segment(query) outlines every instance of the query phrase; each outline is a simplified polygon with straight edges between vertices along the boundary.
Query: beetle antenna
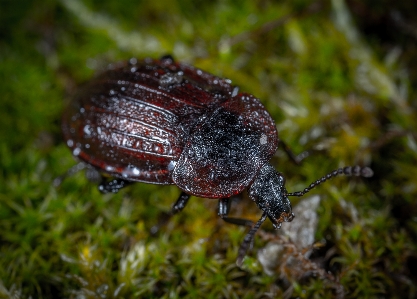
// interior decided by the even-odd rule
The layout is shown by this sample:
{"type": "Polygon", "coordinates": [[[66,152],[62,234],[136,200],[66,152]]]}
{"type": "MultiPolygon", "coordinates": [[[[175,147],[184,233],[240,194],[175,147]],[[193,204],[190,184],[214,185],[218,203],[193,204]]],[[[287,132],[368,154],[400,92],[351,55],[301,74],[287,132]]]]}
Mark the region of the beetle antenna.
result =
{"type": "Polygon", "coordinates": [[[258,221],[251,229],[247,234],[244,239],[238,251],[238,255],[237,260],[236,262],[237,266],[241,267],[242,263],[247,251],[252,243],[255,234],[265,220],[266,220],[267,216],[266,212],[264,212],[261,217],[258,221]]]}
{"type": "Polygon", "coordinates": [[[353,166],[350,166],[341,168],[335,170],[312,183],[306,188],[302,191],[295,192],[285,194],[288,196],[295,196],[300,197],[304,195],[310,191],[317,186],[323,183],[327,180],[337,176],[340,175],[354,176],[371,177],[373,176],[373,172],[371,168],[367,167],[353,166]]]}

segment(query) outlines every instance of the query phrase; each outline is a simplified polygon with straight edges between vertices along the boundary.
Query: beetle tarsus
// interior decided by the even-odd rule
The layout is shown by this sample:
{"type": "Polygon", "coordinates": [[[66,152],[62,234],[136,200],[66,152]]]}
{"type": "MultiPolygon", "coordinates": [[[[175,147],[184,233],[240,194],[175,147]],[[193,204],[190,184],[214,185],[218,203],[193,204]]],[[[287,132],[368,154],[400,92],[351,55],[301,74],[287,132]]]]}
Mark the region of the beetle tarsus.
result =
{"type": "Polygon", "coordinates": [[[258,221],[247,234],[244,239],[238,251],[238,255],[236,263],[238,267],[241,267],[242,263],[247,251],[251,247],[254,237],[255,234],[267,217],[267,212],[263,212],[262,217],[258,221]]]}

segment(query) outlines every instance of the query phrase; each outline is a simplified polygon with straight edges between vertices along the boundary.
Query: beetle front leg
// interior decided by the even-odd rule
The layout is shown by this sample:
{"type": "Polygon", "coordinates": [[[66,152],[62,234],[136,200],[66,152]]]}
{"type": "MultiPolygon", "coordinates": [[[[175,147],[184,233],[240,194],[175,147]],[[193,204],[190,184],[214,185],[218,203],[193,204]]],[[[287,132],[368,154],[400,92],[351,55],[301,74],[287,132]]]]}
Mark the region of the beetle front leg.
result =
{"type": "Polygon", "coordinates": [[[230,198],[223,198],[219,200],[218,209],[218,215],[226,222],[242,226],[247,226],[251,227],[253,226],[253,222],[249,220],[240,218],[227,217],[230,210],[230,198]]]}

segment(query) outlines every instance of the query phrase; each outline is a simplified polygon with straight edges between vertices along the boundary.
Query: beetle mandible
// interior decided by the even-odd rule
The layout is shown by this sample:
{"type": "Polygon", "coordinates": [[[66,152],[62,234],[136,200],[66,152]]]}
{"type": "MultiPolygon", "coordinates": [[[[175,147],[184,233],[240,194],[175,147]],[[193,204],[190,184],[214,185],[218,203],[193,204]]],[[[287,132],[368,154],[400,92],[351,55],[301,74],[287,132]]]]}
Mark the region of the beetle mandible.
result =
{"type": "Polygon", "coordinates": [[[101,192],[116,192],[132,181],[156,184],[175,184],[183,191],[171,209],[171,215],[183,210],[191,195],[219,200],[219,216],[227,222],[244,225],[253,223],[243,219],[229,217],[229,198],[247,189],[249,196],[263,212],[262,216],[247,234],[239,250],[237,264],[241,264],[258,228],[268,217],[277,230],[283,222],[291,222],[294,217],[288,196],[302,196],[316,186],[330,178],[341,174],[369,177],[373,171],[367,167],[347,167],[336,170],[316,181],[302,191],[291,193],[286,191],[284,176],[273,168],[269,161],[277,149],[280,142],[274,121],[259,100],[252,95],[240,92],[228,79],[223,79],[191,66],[175,62],[171,56],[164,56],[160,60],[146,59],[139,61],[135,59],[109,66],[109,69],[82,87],[64,113],[62,125],[64,137],[74,156],[101,172],[113,176],[112,180],[103,180],[99,187],[101,192]]]}

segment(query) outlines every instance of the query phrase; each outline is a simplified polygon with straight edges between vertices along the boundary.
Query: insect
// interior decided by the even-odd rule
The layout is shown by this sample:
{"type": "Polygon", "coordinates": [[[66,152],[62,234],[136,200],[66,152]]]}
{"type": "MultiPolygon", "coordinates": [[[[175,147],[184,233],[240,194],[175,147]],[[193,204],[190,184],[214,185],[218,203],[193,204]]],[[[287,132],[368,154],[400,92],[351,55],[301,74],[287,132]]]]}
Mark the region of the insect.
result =
{"type": "Polygon", "coordinates": [[[228,222],[244,225],[253,224],[247,220],[229,217],[229,198],[247,189],[249,196],[263,212],[262,216],[247,234],[239,250],[237,262],[240,265],[259,227],[268,217],[276,229],[281,227],[282,222],[290,222],[294,219],[289,196],[302,196],[316,186],[339,174],[369,177],[373,171],[367,167],[345,167],[332,172],[313,183],[303,191],[287,193],[284,176],[273,168],[269,161],[280,143],[274,121],[259,100],[252,95],[240,92],[228,79],[223,79],[191,66],[175,62],[171,56],[164,56],[160,60],[146,59],[140,61],[133,59],[127,62],[111,65],[109,69],[82,87],[64,114],[62,126],[64,137],[74,156],[101,172],[110,175],[112,179],[104,179],[98,188],[103,192],[115,192],[132,182],[141,182],[164,185],[175,184],[183,191],[172,207],[171,215],[183,210],[191,196],[219,199],[219,217],[228,222]]]}

